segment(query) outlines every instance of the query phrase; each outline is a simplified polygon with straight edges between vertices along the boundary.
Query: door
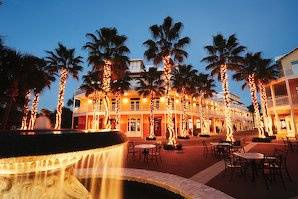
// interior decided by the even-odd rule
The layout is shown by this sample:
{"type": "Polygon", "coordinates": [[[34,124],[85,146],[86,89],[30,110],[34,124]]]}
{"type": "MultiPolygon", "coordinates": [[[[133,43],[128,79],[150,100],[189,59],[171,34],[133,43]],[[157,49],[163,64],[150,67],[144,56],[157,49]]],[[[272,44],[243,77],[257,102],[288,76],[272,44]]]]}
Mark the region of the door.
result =
{"type": "Polygon", "coordinates": [[[161,136],[161,120],[163,119],[159,118],[154,118],[154,132],[155,136],[161,136]]]}

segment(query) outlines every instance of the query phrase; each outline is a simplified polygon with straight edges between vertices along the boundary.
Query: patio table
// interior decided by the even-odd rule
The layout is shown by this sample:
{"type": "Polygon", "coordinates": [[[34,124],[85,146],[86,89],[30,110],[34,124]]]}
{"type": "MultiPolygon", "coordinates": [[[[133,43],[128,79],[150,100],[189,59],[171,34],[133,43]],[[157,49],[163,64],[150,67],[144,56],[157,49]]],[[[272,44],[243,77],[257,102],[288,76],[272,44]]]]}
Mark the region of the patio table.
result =
{"type": "Polygon", "coordinates": [[[233,153],[233,155],[234,155],[241,158],[246,160],[250,163],[252,171],[252,181],[255,181],[255,176],[257,172],[257,166],[256,162],[260,160],[263,160],[265,156],[263,155],[265,154],[259,153],[253,153],[249,152],[247,153],[233,153]]]}
{"type": "Polygon", "coordinates": [[[225,142],[210,142],[211,147],[212,145],[213,156],[215,157],[219,157],[224,155],[226,147],[231,147],[232,145],[232,144],[225,142]]]}
{"type": "Polygon", "coordinates": [[[144,160],[144,161],[146,160],[148,161],[149,150],[152,149],[156,148],[156,145],[152,144],[138,144],[140,145],[135,145],[135,149],[138,149],[143,150],[144,160]]]}

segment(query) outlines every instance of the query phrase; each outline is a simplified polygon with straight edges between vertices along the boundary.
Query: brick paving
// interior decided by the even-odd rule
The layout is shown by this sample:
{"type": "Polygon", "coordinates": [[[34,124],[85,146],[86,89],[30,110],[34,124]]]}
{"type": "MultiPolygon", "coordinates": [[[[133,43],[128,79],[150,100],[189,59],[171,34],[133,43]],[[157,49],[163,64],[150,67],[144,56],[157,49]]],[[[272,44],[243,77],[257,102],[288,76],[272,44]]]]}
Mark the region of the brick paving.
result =
{"type": "MultiPolygon", "coordinates": [[[[275,179],[277,180],[271,184],[269,190],[266,189],[265,182],[261,176],[258,177],[255,182],[251,182],[251,176],[249,172],[246,177],[241,177],[236,174],[230,182],[230,177],[224,174],[223,172],[213,179],[207,183],[207,185],[214,188],[224,192],[225,193],[236,198],[247,199],[252,198],[257,199],[270,198],[274,199],[285,198],[293,198],[298,196],[298,153],[296,152],[294,153],[289,153],[288,158],[288,165],[290,174],[293,179],[293,182],[290,182],[287,178],[285,174],[284,177],[285,177],[286,191],[283,187],[281,182],[279,178],[275,179]]],[[[258,144],[249,151],[252,152],[258,152],[263,153],[269,155],[273,153],[274,148],[281,148],[282,146],[280,142],[276,142],[272,144],[258,144]]]]}

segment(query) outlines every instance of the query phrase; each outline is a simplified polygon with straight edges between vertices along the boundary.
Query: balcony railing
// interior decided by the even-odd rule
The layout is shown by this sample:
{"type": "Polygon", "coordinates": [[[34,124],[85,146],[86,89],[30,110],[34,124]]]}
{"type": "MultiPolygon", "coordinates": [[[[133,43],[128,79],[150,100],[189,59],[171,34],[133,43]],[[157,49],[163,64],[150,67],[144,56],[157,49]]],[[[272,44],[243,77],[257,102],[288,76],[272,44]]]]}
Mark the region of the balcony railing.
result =
{"type": "MultiPolygon", "coordinates": [[[[275,105],[277,106],[281,106],[288,105],[289,103],[288,96],[276,96],[275,99],[275,105]]],[[[273,107],[273,101],[272,99],[268,99],[268,106],[269,108],[273,107]]]]}

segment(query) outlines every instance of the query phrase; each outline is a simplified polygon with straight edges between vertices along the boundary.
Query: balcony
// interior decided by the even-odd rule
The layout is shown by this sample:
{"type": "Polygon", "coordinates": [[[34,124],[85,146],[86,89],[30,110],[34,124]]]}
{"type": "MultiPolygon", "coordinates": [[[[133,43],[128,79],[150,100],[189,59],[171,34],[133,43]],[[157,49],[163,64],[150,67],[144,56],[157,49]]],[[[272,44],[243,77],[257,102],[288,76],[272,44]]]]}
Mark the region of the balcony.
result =
{"type": "MultiPolygon", "coordinates": [[[[276,106],[282,106],[289,105],[289,103],[288,96],[276,96],[275,99],[276,106]]],[[[273,107],[273,103],[272,99],[268,99],[268,106],[269,108],[273,107]]]]}

